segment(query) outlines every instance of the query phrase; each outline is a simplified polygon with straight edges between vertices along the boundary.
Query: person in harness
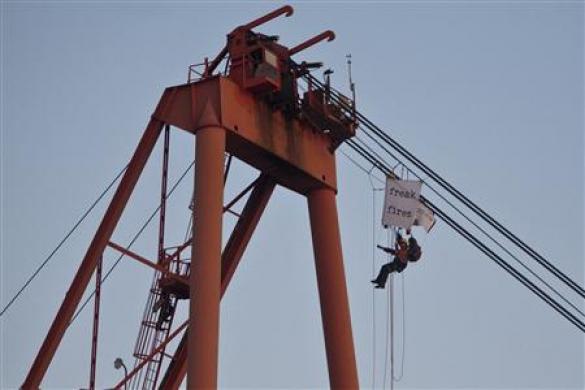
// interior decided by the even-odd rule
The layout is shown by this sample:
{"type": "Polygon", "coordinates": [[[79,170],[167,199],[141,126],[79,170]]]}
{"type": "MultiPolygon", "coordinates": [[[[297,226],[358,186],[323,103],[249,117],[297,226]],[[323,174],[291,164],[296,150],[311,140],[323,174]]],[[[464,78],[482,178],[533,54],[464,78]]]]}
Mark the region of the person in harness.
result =
{"type": "Polygon", "coordinates": [[[410,236],[407,243],[402,236],[398,234],[395,245],[395,248],[391,248],[377,245],[377,247],[387,253],[394,255],[393,261],[382,266],[377,277],[371,281],[375,286],[375,288],[384,288],[390,273],[395,272],[401,273],[407,266],[409,261],[414,262],[418,261],[422,255],[422,251],[416,240],[413,236],[410,236]]]}

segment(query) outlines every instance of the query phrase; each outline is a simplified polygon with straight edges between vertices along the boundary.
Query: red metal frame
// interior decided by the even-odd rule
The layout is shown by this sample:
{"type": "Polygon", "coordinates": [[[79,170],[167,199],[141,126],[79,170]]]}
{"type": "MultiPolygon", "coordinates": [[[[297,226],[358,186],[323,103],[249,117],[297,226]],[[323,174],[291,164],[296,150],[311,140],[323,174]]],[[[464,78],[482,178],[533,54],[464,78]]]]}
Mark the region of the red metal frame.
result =
{"type": "MultiPolygon", "coordinates": [[[[39,388],[48,367],[63,337],[65,331],[75,311],[100,258],[120,218],[130,196],[161,132],[163,122],[153,117],[146,129],[110,204],[78,270],[72,282],[60,308],[21,388],[31,389],[39,388]]],[[[164,102],[164,98],[159,106],[164,102]]]]}
{"type": "Polygon", "coordinates": [[[328,30],[290,49],[289,50],[289,55],[294,55],[326,39],[328,41],[333,41],[335,38],[335,34],[332,30],[328,30]]]}
{"type": "MultiPolygon", "coordinates": [[[[221,297],[223,297],[247,246],[254,232],[275,187],[275,183],[273,179],[266,175],[261,175],[258,179],[254,181],[255,185],[253,190],[244,207],[241,217],[234,228],[230,237],[224,249],[222,256],[221,297]]],[[[188,336],[188,331],[187,329],[174,355],[174,357],[165,374],[159,388],[170,389],[178,389],[185,377],[187,368],[187,354],[186,343],[188,336]]]]}
{"type": "Polygon", "coordinates": [[[187,320],[170,334],[156,349],[152,351],[148,358],[147,358],[133,369],[131,372],[117,384],[113,387],[116,389],[119,389],[138,372],[142,369],[142,367],[148,363],[152,357],[159,353],[170,342],[180,333],[188,326],[189,320],[187,320]]]}
{"type": "Polygon", "coordinates": [[[188,280],[185,278],[175,273],[169,271],[169,269],[162,265],[151,261],[115,243],[109,241],[108,246],[133,259],[155,270],[159,271],[165,275],[174,279],[182,283],[188,284],[188,280]]]}
{"type": "MultiPolygon", "coordinates": [[[[271,37],[253,33],[251,29],[279,16],[292,14],[292,7],[285,6],[234,30],[228,37],[228,44],[209,65],[207,60],[202,80],[166,89],[141,139],[124,175],[70,286],[61,306],[22,386],[26,388],[39,388],[43,378],[104,250],[107,245],[146,265],[189,285],[190,293],[190,312],[188,321],[167,336],[165,340],[153,340],[151,353],[132,370],[132,376],[158,354],[160,363],[164,349],[170,340],[188,326],[190,331],[185,334],[163,381],[165,388],[177,388],[187,372],[187,388],[217,388],[219,318],[220,303],[276,183],[308,197],[308,203],[331,388],[358,388],[358,382],[335,199],[337,189],[335,155],[335,147],[354,134],[352,124],[339,121],[340,131],[330,131],[330,118],[322,118],[324,125],[296,113],[307,108],[297,104],[296,78],[285,80],[283,74],[295,74],[289,56],[325,39],[333,39],[334,33],[327,31],[291,49],[276,44],[271,37]],[[165,124],[166,124],[161,189],[161,207],[157,264],[109,241],[131,194],[165,124]],[[195,175],[192,238],[169,255],[164,251],[170,124],[196,135],[196,171],[195,175]],[[244,195],[246,190],[227,205],[223,206],[224,172],[224,157],[226,152],[260,170],[263,175],[253,184],[254,188],[222,254],[222,214],[244,195]],[[258,89],[248,88],[235,71],[245,63],[250,53],[237,37],[255,39],[253,46],[269,51],[277,59],[273,69],[284,70],[271,75],[253,73],[260,83],[258,89]],[[271,105],[262,95],[264,79],[275,81],[269,92],[277,94],[285,90],[293,97],[292,105],[271,105]],[[180,254],[191,244],[191,266],[188,280],[168,270],[172,260],[180,261],[180,254]],[[229,53],[232,66],[228,77],[211,75],[216,67],[229,53]],[[233,55],[238,55],[236,67],[233,55]]],[[[91,385],[95,386],[95,356],[97,348],[98,299],[95,311],[91,385]]]]}

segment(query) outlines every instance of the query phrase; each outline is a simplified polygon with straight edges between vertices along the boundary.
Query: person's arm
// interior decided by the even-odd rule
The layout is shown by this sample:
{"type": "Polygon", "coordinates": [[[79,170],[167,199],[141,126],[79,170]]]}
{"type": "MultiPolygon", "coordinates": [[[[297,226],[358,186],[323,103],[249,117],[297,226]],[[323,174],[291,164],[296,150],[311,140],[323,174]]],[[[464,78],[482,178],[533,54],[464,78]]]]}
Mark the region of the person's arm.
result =
{"type": "Polygon", "coordinates": [[[377,245],[377,249],[378,248],[382,250],[387,253],[394,254],[395,254],[395,250],[391,248],[382,246],[381,245],[377,245]]]}

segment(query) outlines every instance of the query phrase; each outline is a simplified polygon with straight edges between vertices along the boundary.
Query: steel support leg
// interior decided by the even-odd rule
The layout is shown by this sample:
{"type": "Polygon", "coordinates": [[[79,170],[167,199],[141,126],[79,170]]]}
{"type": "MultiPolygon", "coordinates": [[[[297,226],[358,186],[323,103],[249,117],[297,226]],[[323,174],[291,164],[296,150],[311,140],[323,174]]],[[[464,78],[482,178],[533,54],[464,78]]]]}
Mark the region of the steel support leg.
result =
{"type": "Polygon", "coordinates": [[[220,286],[221,280],[221,249],[223,198],[223,180],[225,141],[225,130],[218,127],[207,127],[196,131],[196,165],[193,214],[193,240],[190,277],[190,288],[191,292],[188,349],[188,364],[187,385],[188,389],[217,389],[220,286]]]}
{"type": "MultiPolygon", "coordinates": [[[[275,186],[273,179],[263,174],[258,180],[244,207],[240,218],[235,226],[222,254],[221,279],[221,297],[223,297],[256,227],[263,213],[273,191],[275,186]]],[[[187,329],[176,351],[164,377],[161,382],[160,388],[177,390],[185,378],[187,357],[185,346],[189,330],[187,329]]]]}
{"type": "Polygon", "coordinates": [[[163,123],[157,119],[152,118],[144,133],[110,204],[86,253],[46,337],[21,388],[30,389],[39,388],[48,367],[59,345],[100,258],[120,218],[128,200],[151,153],[162,129],[163,123]]]}
{"type": "Polygon", "coordinates": [[[321,307],[321,311],[329,373],[330,385],[331,389],[357,389],[359,386],[352,335],[351,322],[342,254],[335,195],[334,191],[329,189],[315,189],[308,194],[308,202],[318,285],[321,307]]]}

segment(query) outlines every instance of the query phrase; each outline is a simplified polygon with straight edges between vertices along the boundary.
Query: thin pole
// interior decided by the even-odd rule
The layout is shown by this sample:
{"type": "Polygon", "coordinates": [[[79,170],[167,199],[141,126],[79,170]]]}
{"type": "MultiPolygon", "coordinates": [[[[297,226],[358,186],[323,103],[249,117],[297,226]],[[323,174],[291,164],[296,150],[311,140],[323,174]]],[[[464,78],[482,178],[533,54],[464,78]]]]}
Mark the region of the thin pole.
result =
{"type": "Polygon", "coordinates": [[[94,307],[93,329],[92,336],[91,362],[90,375],[90,379],[89,390],[95,390],[95,380],[97,359],[97,348],[99,320],[101,289],[102,267],[103,260],[103,256],[101,256],[97,264],[96,273],[94,307]]]}
{"type": "Polygon", "coordinates": [[[158,261],[160,265],[165,258],[164,253],[164,239],[165,231],[166,209],[168,174],[169,151],[170,139],[170,127],[168,124],[165,126],[164,135],[163,155],[162,170],[161,193],[159,223],[158,261]]]}
{"type": "Polygon", "coordinates": [[[198,130],[196,134],[196,164],[193,213],[193,237],[190,279],[190,316],[189,321],[187,389],[217,389],[218,348],[219,344],[219,313],[221,289],[221,249],[223,202],[223,184],[225,140],[225,129],[218,127],[210,126],[198,130]]]}

